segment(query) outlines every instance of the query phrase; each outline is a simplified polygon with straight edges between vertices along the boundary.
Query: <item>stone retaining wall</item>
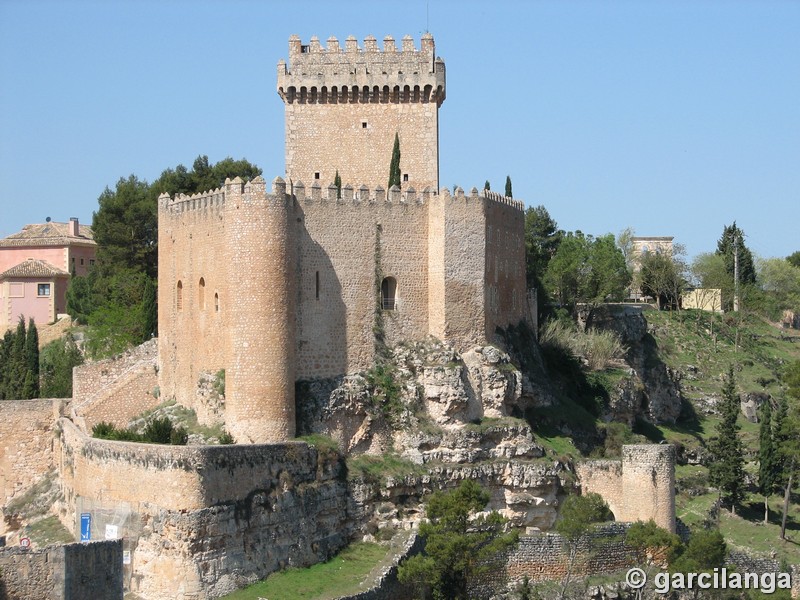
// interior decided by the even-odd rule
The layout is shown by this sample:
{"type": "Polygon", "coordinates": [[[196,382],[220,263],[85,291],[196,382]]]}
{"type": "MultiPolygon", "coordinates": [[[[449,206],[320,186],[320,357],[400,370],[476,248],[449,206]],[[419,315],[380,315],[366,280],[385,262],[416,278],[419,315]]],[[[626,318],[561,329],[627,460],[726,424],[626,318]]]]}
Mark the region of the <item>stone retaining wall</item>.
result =
{"type": "Polygon", "coordinates": [[[0,597],[9,600],[123,600],[122,561],[122,545],[120,540],[89,543],[47,547],[42,549],[0,548],[0,597]]]}

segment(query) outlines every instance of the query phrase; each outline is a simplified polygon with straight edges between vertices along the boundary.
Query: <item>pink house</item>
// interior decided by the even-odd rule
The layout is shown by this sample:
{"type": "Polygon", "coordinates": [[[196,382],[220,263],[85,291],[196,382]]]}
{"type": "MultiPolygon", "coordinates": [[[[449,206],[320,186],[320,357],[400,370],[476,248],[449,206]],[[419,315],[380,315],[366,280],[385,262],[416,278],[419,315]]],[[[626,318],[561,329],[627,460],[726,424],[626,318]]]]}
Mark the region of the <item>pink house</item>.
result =
{"type": "Polygon", "coordinates": [[[55,321],[58,314],[64,313],[66,308],[66,291],[71,273],[85,276],[94,263],[97,245],[90,227],[80,225],[77,218],[73,218],[67,223],[50,222],[27,225],[19,232],[0,239],[0,331],[15,326],[20,316],[30,319],[41,325],[55,321]]]}

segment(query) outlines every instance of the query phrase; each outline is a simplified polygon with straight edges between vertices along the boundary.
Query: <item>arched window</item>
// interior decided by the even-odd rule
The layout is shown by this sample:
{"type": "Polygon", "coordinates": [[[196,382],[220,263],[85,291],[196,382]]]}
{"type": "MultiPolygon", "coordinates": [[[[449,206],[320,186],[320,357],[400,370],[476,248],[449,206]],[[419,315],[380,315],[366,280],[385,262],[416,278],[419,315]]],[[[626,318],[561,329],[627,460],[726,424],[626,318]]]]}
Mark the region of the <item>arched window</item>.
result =
{"type": "Polygon", "coordinates": [[[205,310],[205,280],[201,277],[199,281],[198,290],[198,302],[200,310],[205,310]]]}
{"type": "Polygon", "coordinates": [[[396,310],[396,301],[397,281],[392,277],[388,277],[383,279],[381,286],[381,306],[383,310],[396,310]]]}
{"type": "Polygon", "coordinates": [[[181,281],[179,280],[176,287],[176,307],[178,311],[182,311],[183,301],[182,297],[183,293],[183,286],[181,281]]]}

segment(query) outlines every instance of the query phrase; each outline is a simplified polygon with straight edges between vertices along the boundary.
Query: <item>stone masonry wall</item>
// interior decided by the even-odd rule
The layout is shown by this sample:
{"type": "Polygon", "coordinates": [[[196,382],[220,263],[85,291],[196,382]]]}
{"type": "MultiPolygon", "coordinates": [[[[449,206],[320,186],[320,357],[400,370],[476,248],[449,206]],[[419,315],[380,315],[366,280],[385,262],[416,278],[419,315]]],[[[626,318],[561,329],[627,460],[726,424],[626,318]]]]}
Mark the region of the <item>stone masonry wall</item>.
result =
{"type": "Polygon", "coordinates": [[[278,91],[285,104],[286,146],[286,178],[293,183],[302,182],[309,186],[316,181],[325,186],[334,181],[337,170],[343,181],[372,186],[388,184],[388,174],[395,134],[400,136],[402,187],[420,190],[426,187],[438,189],[438,108],[444,98],[445,77],[444,62],[435,59],[434,38],[426,33],[418,51],[410,37],[402,39],[402,49],[396,49],[394,39],[386,37],[383,50],[379,52],[375,38],[367,38],[361,50],[354,38],[348,38],[343,52],[336,38],[329,38],[326,49],[314,37],[307,46],[296,36],[290,37],[288,64],[281,60],[278,66],[278,91]]]}
{"type": "Polygon", "coordinates": [[[597,493],[606,501],[616,520],[624,520],[625,506],[622,487],[622,462],[613,460],[591,460],[577,463],[575,466],[582,493],[597,493]]]}
{"type": "Polygon", "coordinates": [[[159,281],[158,292],[159,330],[158,334],[159,384],[162,399],[176,398],[177,402],[190,408],[195,408],[195,393],[201,372],[216,372],[226,366],[226,347],[218,341],[225,339],[229,308],[240,299],[231,296],[228,289],[225,193],[226,187],[190,197],[178,196],[172,201],[168,196],[159,197],[159,281]],[[207,340],[218,340],[214,344],[207,340]]]}
{"type": "MultiPolygon", "coordinates": [[[[49,399],[35,400],[8,400],[0,402],[0,506],[4,505],[14,496],[24,491],[38,481],[53,465],[54,424],[61,401],[49,399]]],[[[0,521],[0,532],[3,526],[0,521]]]]}
{"type": "Polygon", "coordinates": [[[131,419],[142,412],[158,405],[161,401],[156,389],[158,385],[157,369],[158,349],[156,340],[151,340],[118,356],[77,366],[73,370],[73,398],[71,409],[74,419],[89,432],[96,423],[103,421],[110,422],[119,427],[125,427],[131,419]]]}
{"type": "Polygon", "coordinates": [[[427,207],[426,201],[430,194],[393,193],[386,196],[374,190],[345,190],[340,201],[321,192],[316,200],[308,189],[302,200],[297,196],[303,219],[300,235],[300,261],[298,313],[298,378],[329,377],[372,367],[375,347],[376,304],[378,300],[379,278],[392,277],[397,281],[397,310],[382,311],[381,315],[388,343],[404,339],[423,339],[428,333],[428,274],[426,269],[428,252],[427,207]]]}
{"type": "Polygon", "coordinates": [[[48,547],[36,550],[17,548],[0,548],[0,598],[11,600],[27,600],[31,599],[54,600],[121,600],[123,596],[122,563],[122,545],[120,540],[87,543],[80,543],[48,547]]]}
{"type": "Polygon", "coordinates": [[[674,472],[676,456],[674,446],[666,444],[623,445],[623,457],[621,462],[605,460],[580,462],[576,468],[582,491],[598,493],[605,499],[614,514],[616,520],[629,522],[654,520],[656,524],[674,533],[676,529],[675,506],[675,481],[674,472]]]}
{"type": "Polygon", "coordinates": [[[105,525],[116,525],[132,556],[126,581],[129,589],[153,600],[199,600],[216,597],[286,566],[305,566],[327,559],[345,544],[349,533],[347,490],[338,456],[325,457],[303,442],[268,445],[201,446],[163,446],[91,439],[64,418],[58,460],[68,512],[75,514],[77,532],[81,511],[91,513],[93,537],[103,535],[105,525]]]}
{"type": "MultiPolygon", "coordinates": [[[[526,576],[532,584],[545,581],[561,581],[565,575],[568,564],[567,548],[561,535],[553,533],[520,536],[518,545],[499,557],[493,564],[494,568],[489,569],[472,588],[472,592],[483,596],[515,589],[522,583],[526,576]]],[[[578,547],[578,553],[573,570],[573,576],[578,577],[599,573],[607,573],[631,567],[635,564],[636,558],[632,548],[624,546],[624,536],[629,525],[624,523],[612,523],[601,526],[595,533],[580,540],[578,547]]]]}

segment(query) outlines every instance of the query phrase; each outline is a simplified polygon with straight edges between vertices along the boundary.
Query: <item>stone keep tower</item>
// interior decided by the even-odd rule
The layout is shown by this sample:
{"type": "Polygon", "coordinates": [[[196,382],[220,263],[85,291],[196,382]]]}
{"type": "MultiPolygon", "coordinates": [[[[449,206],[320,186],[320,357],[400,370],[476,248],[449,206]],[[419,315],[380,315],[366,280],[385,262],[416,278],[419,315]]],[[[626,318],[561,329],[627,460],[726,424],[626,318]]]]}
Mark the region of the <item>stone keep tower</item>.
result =
{"type": "Polygon", "coordinates": [[[383,50],[379,51],[376,38],[368,36],[362,50],[354,37],[348,37],[343,51],[335,37],[328,38],[326,49],[315,36],[304,46],[298,36],[290,36],[288,64],[282,60],[278,64],[277,90],[285,105],[286,151],[286,178],[289,185],[300,181],[309,186],[318,181],[323,187],[333,182],[337,171],[344,183],[387,186],[395,134],[399,135],[401,154],[401,188],[439,189],[438,132],[438,109],[445,98],[445,66],[441,58],[436,58],[433,35],[426,33],[421,37],[421,50],[416,50],[412,37],[404,36],[400,50],[392,37],[384,38],[383,50]]]}

